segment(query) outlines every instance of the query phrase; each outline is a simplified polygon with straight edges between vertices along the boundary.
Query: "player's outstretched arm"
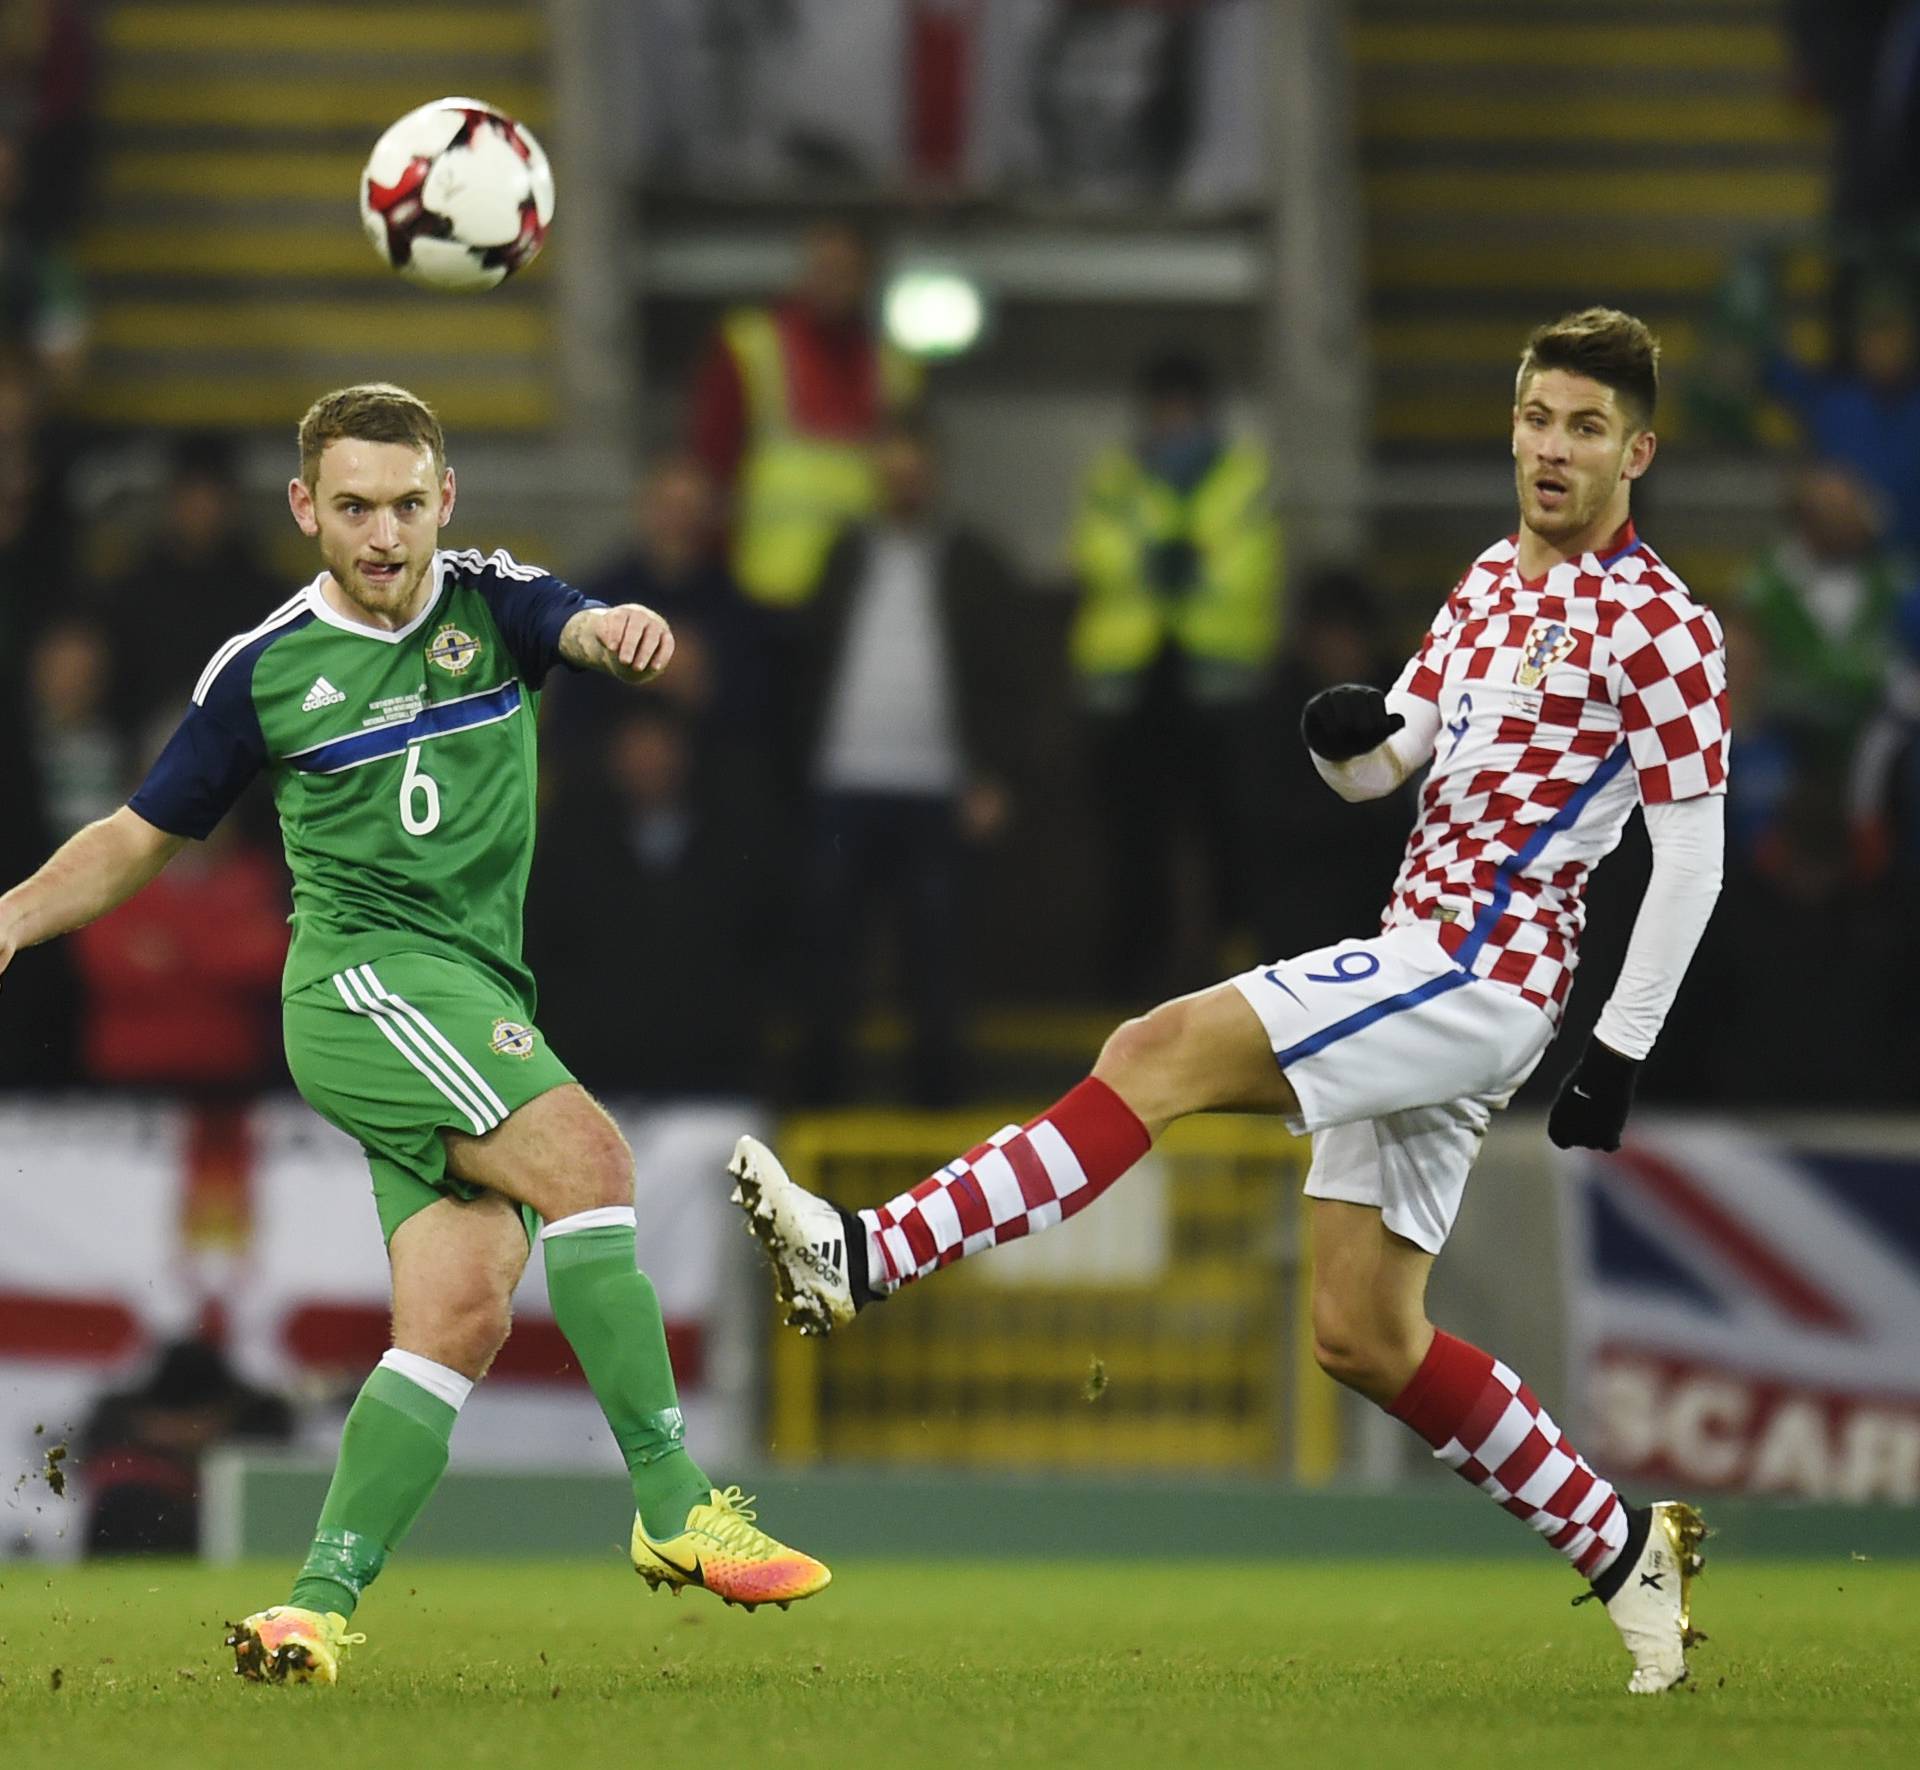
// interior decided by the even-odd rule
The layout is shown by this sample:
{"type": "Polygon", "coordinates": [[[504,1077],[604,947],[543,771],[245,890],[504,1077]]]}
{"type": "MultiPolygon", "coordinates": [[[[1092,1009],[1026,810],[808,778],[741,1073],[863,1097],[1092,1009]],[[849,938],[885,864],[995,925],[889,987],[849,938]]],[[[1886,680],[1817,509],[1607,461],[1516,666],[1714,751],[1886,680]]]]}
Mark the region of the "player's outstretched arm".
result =
{"type": "Polygon", "coordinates": [[[125,806],[110,816],[84,827],[59,848],[36,873],[0,897],[0,971],[4,971],[18,951],[81,927],[128,900],[154,878],[188,839],[159,829],[125,806]]]}
{"type": "Polygon", "coordinates": [[[1722,883],[1725,797],[1716,794],[1642,808],[1653,851],[1653,866],[1616,985],[1576,1068],[1565,1078],[1549,1113],[1548,1134],[1555,1146],[1617,1150],[1620,1145],[1641,1065],[1653,1047],[1717,900],[1722,883]]]}
{"type": "Polygon", "coordinates": [[[562,630],[559,643],[560,656],[579,667],[597,670],[622,681],[640,684],[651,680],[665,670],[674,652],[672,631],[663,616],[641,605],[631,604],[607,608],[585,609],[574,615],[562,630]]]}
{"type": "Polygon", "coordinates": [[[1308,701],[1301,719],[1302,736],[1323,779],[1349,803],[1378,798],[1392,792],[1431,757],[1439,727],[1438,709],[1425,699],[1399,691],[1389,694],[1365,684],[1339,684],[1322,691],[1308,701]]]}

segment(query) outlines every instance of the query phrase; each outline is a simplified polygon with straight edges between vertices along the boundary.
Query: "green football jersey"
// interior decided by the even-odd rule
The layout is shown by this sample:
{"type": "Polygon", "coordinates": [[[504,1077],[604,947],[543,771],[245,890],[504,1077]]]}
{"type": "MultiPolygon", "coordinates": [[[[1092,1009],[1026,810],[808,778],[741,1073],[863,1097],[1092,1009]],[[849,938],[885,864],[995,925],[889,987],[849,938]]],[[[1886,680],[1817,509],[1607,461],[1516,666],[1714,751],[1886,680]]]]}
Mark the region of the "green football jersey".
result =
{"type": "Polygon", "coordinates": [[[560,632],[575,613],[598,605],[549,574],[506,555],[441,551],[432,560],[432,592],[421,614],[396,631],[352,623],[323,600],[319,579],[214,654],[194,691],[191,707],[129,805],[158,829],[203,839],[262,769],[271,775],[293,890],[293,934],[284,979],[286,991],[399,950],[452,953],[490,969],[533,1008],[532,979],[522,959],[523,907],[535,836],[538,690],[557,658],[560,632]]]}

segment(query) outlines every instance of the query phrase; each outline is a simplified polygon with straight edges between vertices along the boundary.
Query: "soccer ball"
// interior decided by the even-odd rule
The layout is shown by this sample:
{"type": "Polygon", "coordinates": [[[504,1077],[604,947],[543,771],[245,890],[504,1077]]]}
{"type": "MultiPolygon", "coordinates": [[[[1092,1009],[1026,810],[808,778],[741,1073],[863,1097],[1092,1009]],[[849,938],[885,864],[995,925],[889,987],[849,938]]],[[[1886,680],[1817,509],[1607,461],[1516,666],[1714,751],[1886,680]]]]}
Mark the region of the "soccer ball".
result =
{"type": "Polygon", "coordinates": [[[542,247],[554,210],[554,184],[546,156],[530,132],[513,118],[479,100],[451,96],[420,107],[395,122],[377,141],[360,179],[360,210],[366,232],[383,261],[413,280],[448,291],[492,288],[533,259],[542,247]]]}

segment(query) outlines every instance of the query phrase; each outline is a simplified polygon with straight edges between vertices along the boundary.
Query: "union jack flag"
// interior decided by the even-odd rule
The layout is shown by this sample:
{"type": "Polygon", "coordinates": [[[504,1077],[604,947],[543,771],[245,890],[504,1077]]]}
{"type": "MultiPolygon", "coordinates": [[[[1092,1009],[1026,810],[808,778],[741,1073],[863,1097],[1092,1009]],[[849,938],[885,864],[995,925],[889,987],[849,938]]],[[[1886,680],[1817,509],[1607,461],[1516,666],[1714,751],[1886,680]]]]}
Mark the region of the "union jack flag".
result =
{"type": "Polygon", "coordinates": [[[1568,1163],[1573,1185],[1566,1217],[1575,1394],[1601,1465],[1616,1479],[1661,1478],[1687,1487],[1824,1499],[1920,1502],[1920,1156],[1910,1147],[1870,1147],[1758,1134],[1722,1121],[1656,1121],[1614,1156],[1582,1154],[1568,1163]]]}

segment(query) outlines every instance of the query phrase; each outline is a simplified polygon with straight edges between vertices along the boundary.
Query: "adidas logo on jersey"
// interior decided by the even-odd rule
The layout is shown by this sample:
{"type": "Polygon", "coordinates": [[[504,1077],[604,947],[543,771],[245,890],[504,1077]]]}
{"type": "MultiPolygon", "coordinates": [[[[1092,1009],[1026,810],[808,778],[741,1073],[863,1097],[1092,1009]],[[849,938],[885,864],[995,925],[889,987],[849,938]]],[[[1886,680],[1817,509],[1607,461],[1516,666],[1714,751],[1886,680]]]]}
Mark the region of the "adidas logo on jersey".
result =
{"type": "Polygon", "coordinates": [[[328,706],[344,702],[348,698],[323,676],[317,677],[302,703],[302,711],[309,712],[328,706]]]}

